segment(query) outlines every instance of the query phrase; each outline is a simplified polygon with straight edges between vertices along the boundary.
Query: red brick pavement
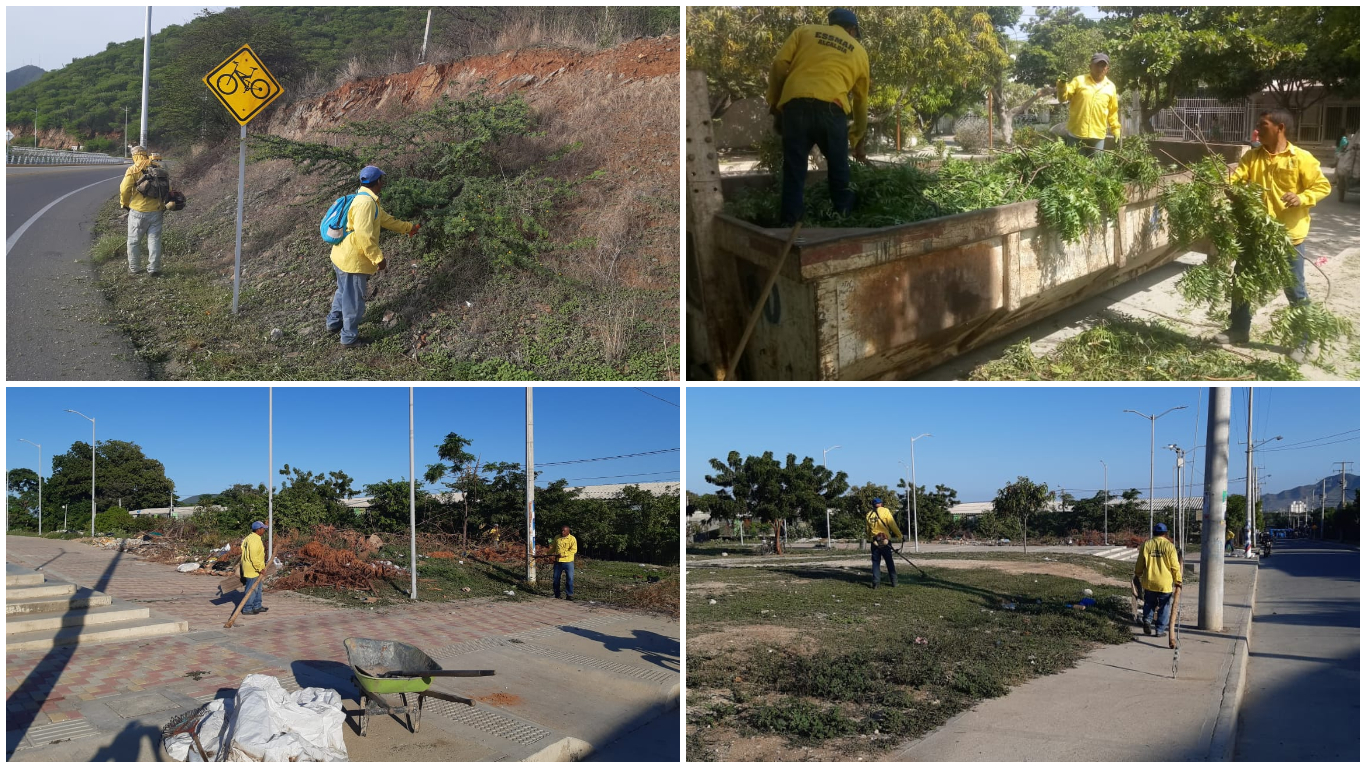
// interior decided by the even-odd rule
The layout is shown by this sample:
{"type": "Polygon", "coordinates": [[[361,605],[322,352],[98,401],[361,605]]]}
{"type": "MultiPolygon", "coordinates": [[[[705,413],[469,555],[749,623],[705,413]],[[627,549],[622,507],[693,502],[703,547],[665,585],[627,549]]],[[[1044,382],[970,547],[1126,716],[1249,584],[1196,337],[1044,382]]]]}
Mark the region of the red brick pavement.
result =
{"type": "Polygon", "coordinates": [[[176,573],[172,567],[143,561],[124,553],[109,576],[104,576],[117,553],[77,543],[7,536],[7,560],[31,567],[50,561],[45,570],[89,587],[106,578],[105,591],[119,598],[153,600],[152,608],[191,622],[191,628],[220,630],[226,637],[167,636],[133,641],[6,654],[7,726],[53,722],[82,717],[77,708],[95,698],[151,689],[172,690],[197,698],[225,688],[235,689],[248,673],[272,674],[287,682],[295,672],[294,662],[347,663],[342,639],[353,636],[401,640],[428,650],[483,637],[504,635],[571,622],[599,609],[547,599],[517,600],[474,600],[457,603],[423,603],[370,610],[360,606],[343,608],[285,593],[268,593],[265,602],[272,610],[261,616],[240,617],[233,629],[221,628],[233,605],[214,606],[210,601],[218,579],[176,573]],[[197,681],[185,674],[197,671],[208,672],[197,681]],[[241,651],[268,654],[272,662],[241,651]]]}

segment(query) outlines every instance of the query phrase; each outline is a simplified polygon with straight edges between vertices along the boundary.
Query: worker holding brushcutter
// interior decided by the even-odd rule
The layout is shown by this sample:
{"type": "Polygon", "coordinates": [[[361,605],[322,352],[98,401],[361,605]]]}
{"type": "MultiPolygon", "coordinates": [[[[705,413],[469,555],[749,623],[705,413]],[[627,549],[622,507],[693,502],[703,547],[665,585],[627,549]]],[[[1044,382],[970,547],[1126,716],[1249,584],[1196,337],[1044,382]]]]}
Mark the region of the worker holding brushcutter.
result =
{"type": "Polygon", "coordinates": [[[1173,596],[1179,596],[1182,584],[1182,567],[1174,544],[1168,536],[1167,526],[1158,522],[1153,528],[1153,537],[1141,546],[1135,566],[1134,581],[1142,592],[1144,602],[1142,617],[1145,636],[1168,632],[1173,596]]]}
{"type": "Polygon", "coordinates": [[[829,188],[835,211],[845,216],[852,212],[854,194],[850,188],[849,147],[858,161],[868,162],[864,149],[870,77],[868,54],[860,42],[859,24],[855,13],[844,8],[830,11],[827,25],[802,25],[790,35],[772,64],[768,80],[767,99],[777,132],[782,136],[783,164],[781,179],[781,225],[791,226],[803,218],[807,159],[813,145],[819,148],[827,160],[829,188]],[[852,129],[847,121],[852,116],[852,129]]]}
{"type": "Polygon", "coordinates": [[[262,604],[262,589],[257,588],[257,583],[263,576],[266,566],[266,556],[262,534],[267,528],[266,524],[260,521],[256,521],[251,524],[251,532],[242,541],[240,566],[242,579],[245,583],[245,587],[247,597],[241,613],[245,615],[254,615],[269,611],[262,604]]]}
{"type": "Polygon", "coordinates": [[[1113,82],[1108,79],[1109,57],[1104,52],[1092,55],[1089,74],[1078,76],[1069,81],[1059,80],[1056,86],[1056,94],[1059,102],[1069,104],[1069,113],[1064,140],[1071,145],[1080,145],[1082,154],[1089,156],[1104,149],[1107,129],[1119,140],[1120,126],[1117,90],[1113,82]]]}
{"type": "Polygon", "coordinates": [[[379,242],[380,230],[385,229],[413,236],[417,234],[421,224],[397,220],[381,208],[379,198],[385,183],[385,173],[376,166],[366,166],[359,173],[360,186],[346,213],[345,238],[331,249],[331,258],[337,278],[337,285],[330,311],[325,321],[328,332],[340,333],[340,341],[343,348],[360,347],[358,327],[365,313],[366,290],[369,278],[387,267],[379,242]]]}
{"type": "Polygon", "coordinates": [[[868,533],[872,546],[872,560],[873,590],[880,585],[880,562],[884,562],[890,579],[890,586],[895,587],[897,583],[896,572],[890,538],[903,539],[903,534],[899,529],[893,516],[883,505],[882,499],[874,498],[874,510],[867,513],[866,518],[868,533]]]}
{"type": "MultiPolygon", "coordinates": [[[[1290,143],[1287,136],[1293,129],[1293,117],[1283,109],[1264,110],[1258,117],[1257,130],[1261,145],[1244,154],[1230,178],[1231,182],[1251,182],[1261,186],[1268,213],[1285,227],[1296,252],[1291,263],[1296,285],[1285,288],[1285,295],[1292,305],[1308,303],[1309,299],[1305,282],[1305,243],[1310,227],[1310,208],[1330,194],[1331,186],[1314,155],[1290,143]]],[[[1235,288],[1229,328],[1213,337],[1218,344],[1240,344],[1250,341],[1252,309],[1249,303],[1238,295],[1235,288]]],[[[1307,343],[1302,343],[1288,355],[1297,363],[1302,363],[1310,357],[1307,343]]]]}

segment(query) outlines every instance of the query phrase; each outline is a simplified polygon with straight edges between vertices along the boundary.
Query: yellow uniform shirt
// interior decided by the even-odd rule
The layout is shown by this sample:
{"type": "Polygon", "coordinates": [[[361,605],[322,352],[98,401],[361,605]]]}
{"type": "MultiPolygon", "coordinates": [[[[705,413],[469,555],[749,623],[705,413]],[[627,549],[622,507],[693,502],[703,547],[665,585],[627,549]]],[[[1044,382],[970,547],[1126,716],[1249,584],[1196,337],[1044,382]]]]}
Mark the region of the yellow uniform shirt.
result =
{"type": "Polygon", "coordinates": [[[767,99],[770,106],[780,110],[783,104],[795,98],[811,98],[838,104],[854,119],[849,135],[849,146],[856,147],[866,134],[868,94],[870,83],[868,55],[863,46],[841,26],[805,25],[796,29],[789,37],[772,64],[768,82],[767,99]]]}
{"type": "Polygon", "coordinates": [[[241,545],[242,550],[241,565],[243,577],[248,579],[256,577],[265,570],[266,564],[265,547],[261,536],[254,532],[244,538],[241,545]]]}
{"type": "Polygon", "coordinates": [[[573,562],[577,551],[577,543],[576,538],[572,535],[555,538],[555,545],[558,562],[573,562]]]}
{"type": "Polygon", "coordinates": [[[120,186],[120,205],[141,212],[153,212],[163,210],[164,205],[163,201],[144,196],[136,190],[136,184],[140,178],[143,167],[139,167],[135,164],[127,169],[120,186]]]}
{"type": "Polygon", "coordinates": [[[1064,83],[1059,83],[1057,90],[1058,100],[1069,104],[1069,116],[1066,129],[1075,137],[1090,139],[1104,139],[1108,128],[1117,139],[1120,135],[1120,125],[1117,92],[1113,82],[1106,78],[1097,82],[1087,73],[1064,83]]]}
{"type": "Polygon", "coordinates": [[[378,265],[384,258],[379,245],[380,229],[386,229],[408,235],[414,225],[394,218],[380,207],[378,197],[369,189],[361,187],[348,210],[346,228],[348,233],[342,243],[332,247],[331,260],[342,272],[373,275],[378,271],[378,265]]]}
{"type": "Polygon", "coordinates": [[[1265,204],[1269,213],[1286,227],[1292,243],[1298,245],[1306,238],[1310,224],[1310,208],[1330,193],[1331,185],[1321,171],[1320,162],[1310,153],[1287,142],[1285,150],[1274,154],[1264,145],[1243,155],[1236,170],[1231,174],[1230,181],[1250,181],[1263,187],[1265,204]],[[1288,191],[1300,196],[1300,205],[1288,208],[1281,198],[1288,191]]]}
{"type": "Polygon", "coordinates": [[[869,540],[874,539],[880,533],[888,535],[889,539],[901,539],[903,536],[896,523],[895,519],[885,507],[879,507],[867,513],[866,518],[869,540]]]}
{"type": "Polygon", "coordinates": [[[1145,591],[1168,593],[1181,584],[1181,567],[1173,541],[1162,537],[1154,537],[1141,546],[1135,568],[1135,576],[1139,579],[1140,585],[1145,591]]]}

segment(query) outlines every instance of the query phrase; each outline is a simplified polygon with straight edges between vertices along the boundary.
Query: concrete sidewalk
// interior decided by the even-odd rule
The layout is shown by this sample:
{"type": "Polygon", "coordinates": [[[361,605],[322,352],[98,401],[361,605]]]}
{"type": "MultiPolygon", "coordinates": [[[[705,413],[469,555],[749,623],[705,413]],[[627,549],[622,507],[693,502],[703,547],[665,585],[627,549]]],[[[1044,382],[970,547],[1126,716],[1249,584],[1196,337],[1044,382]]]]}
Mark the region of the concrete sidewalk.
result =
{"type": "MultiPolygon", "coordinates": [[[[647,730],[659,718],[674,722],[679,692],[679,623],[675,620],[550,599],[487,599],[415,604],[370,611],[273,591],[264,597],[270,613],[240,619],[232,630],[222,627],[233,606],[212,596],[217,579],[176,573],[174,567],[67,541],[7,536],[7,559],[134,602],[147,602],[167,614],[190,620],[190,632],[181,635],[6,654],[7,756],[17,761],[159,760],[159,728],[174,715],[217,697],[231,696],[247,673],[274,674],[288,690],[311,686],[333,687],[344,695],[348,713],[358,708],[342,641],[351,636],[401,640],[419,646],[448,669],[495,668],[496,677],[440,679],[434,687],[477,699],[475,708],[429,700],[418,735],[394,717],[372,716],[366,738],[359,735],[355,717],[349,718],[345,738],[353,761],[478,761],[578,759],[647,730]]],[[[678,739],[675,727],[670,761],[678,760],[678,739]]]]}
{"type": "Polygon", "coordinates": [[[1001,698],[985,701],[921,739],[907,744],[887,756],[886,760],[945,762],[968,761],[1179,761],[1230,760],[1238,705],[1244,683],[1258,568],[1256,560],[1225,560],[1225,632],[1196,631],[1198,586],[1184,594],[1181,608],[1179,670],[1173,679],[1173,656],[1165,637],[1146,637],[1136,628],[1134,643],[1104,647],[1086,656],[1075,668],[1025,683],[1001,698]]]}

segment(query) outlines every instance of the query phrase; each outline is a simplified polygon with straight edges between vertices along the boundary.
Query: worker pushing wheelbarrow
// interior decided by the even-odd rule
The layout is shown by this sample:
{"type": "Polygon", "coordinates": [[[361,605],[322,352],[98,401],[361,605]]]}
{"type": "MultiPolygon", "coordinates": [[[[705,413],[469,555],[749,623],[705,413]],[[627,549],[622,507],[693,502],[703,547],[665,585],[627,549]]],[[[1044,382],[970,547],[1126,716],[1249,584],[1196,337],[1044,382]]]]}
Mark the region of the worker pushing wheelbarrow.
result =
{"type": "Polygon", "coordinates": [[[358,716],[361,736],[367,736],[368,720],[371,715],[406,715],[411,733],[418,733],[424,701],[428,697],[473,706],[472,699],[429,689],[434,677],[478,677],[495,675],[495,670],[445,670],[427,654],[416,647],[402,642],[359,638],[346,638],[344,644],[354,680],[359,690],[361,709],[358,716]],[[401,694],[403,705],[391,706],[384,697],[393,694],[401,694]],[[415,707],[409,698],[410,694],[416,697],[415,707]]]}

